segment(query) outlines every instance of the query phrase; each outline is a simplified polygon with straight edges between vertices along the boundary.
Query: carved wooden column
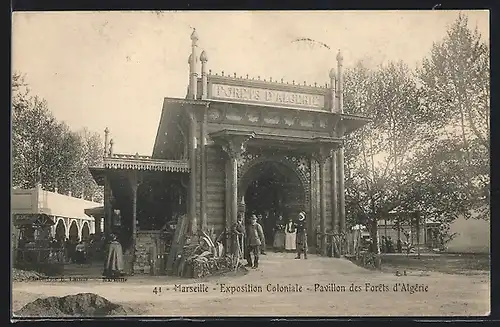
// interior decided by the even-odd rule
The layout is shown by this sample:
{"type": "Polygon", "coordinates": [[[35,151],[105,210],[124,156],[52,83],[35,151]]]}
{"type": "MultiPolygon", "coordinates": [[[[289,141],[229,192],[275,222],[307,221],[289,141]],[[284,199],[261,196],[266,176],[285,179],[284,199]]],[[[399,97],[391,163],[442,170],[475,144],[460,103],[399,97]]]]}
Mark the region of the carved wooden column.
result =
{"type": "Polygon", "coordinates": [[[132,226],[131,245],[132,253],[136,252],[135,251],[136,242],[137,236],[137,193],[138,187],[141,183],[139,173],[140,175],[140,173],[136,171],[132,171],[129,176],[130,184],[132,191],[132,226]]]}
{"type": "Polygon", "coordinates": [[[225,243],[224,245],[229,252],[230,246],[230,232],[232,227],[230,219],[231,215],[231,208],[230,204],[232,199],[231,198],[232,194],[231,185],[232,178],[231,177],[231,163],[228,159],[225,164],[225,230],[226,232],[225,243]]]}
{"type": "Polygon", "coordinates": [[[255,135],[251,133],[232,131],[233,133],[226,131],[222,131],[211,134],[212,139],[221,146],[228,156],[228,162],[226,166],[226,186],[229,186],[229,191],[227,194],[229,197],[229,203],[226,203],[226,212],[230,213],[226,218],[226,227],[229,235],[227,245],[229,253],[234,253],[235,249],[233,245],[234,241],[232,233],[232,228],[237,221],[238,213],[238,161],[241,155],[245,150],[246,142],[255,135]]]}
{"type": "Polygon", "coordinates": [[[206,124],[207,126],[206,118],[206,114],[204,110],[201,117],[200,140],[200,170],[201,168],[200,177],[200,188],[201,192],[200,201],[201,199],[200,207],[201,231],[207,231],[207,212],[206,214],[207,200],[207,166],[206,159],[207,161],[206,150],[206,124]]]}
{"type": "MultiPolygon", "coordinates": [[[[339,217],[339,228],[341,233],[346,232],[346,228],[345,205],[345,187],[344,158],[344,150],[343,145],[338,151],[337,158],[338,180],[338,195],[339,217]]],[[[344,132],[342,127],[340,131],[340,136],[343,137],[344,132]]]]}
{"type": "Polygon", "coordinates": [[[326,218],[326,207],[325,198],[326,192],[325,169],[325,163],[330,155],[330,150],[328,150],[324,147],[320,147],[314,155],[315,159],[319,165],[319,174],[320,186],[319,185],[320,192],[320,218],[321,248],[321,255],[326,256],[327,252],[326,218]]]}
{"type": "Polygon", "coordinates": [[[335,151],[332,150],[330,164],[331,162],[331,203],[332,225],[333,234],[337,234],[339,230],[339,215],[337,201],[338,201],[337,182],[337,156],[335,151]]]}
{"type": "Polygon", "coordinates": [[[189,132],[189,150],[190,172],[189,200],[189,205],[188,212],[190,220],[190,231],[192,235],[196,234],[198,230],[197,226],[196,211],[196,160],[196,125],[197,125],[195,117],[193,113],[190,113],[189,116],[190,123],[189,132]]]}
{"type": "Polygon", "coordinates": [[[109,237],[110,232],[111,234],[112,218],[111,197],[111,187],[109,179],[109,176],[106,175],[104,178],[104,234],[107,240],[109,237]]]}

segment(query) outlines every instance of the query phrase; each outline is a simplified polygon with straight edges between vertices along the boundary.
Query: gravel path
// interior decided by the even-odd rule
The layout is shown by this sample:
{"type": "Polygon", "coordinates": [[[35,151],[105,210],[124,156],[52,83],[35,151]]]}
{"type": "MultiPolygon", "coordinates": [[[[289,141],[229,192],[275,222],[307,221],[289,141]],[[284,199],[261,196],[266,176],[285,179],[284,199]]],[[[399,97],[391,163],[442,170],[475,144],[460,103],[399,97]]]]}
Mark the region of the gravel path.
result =
{"type": "Polygon", "coordinates": [[[289,253],[281,254],[270,254],[261,258],[261,267],[243,276],[214,278],[206,281],[174,280],[164,277],[131,278],[124,282],[83,281],[79,282],[43,282],[39,281],[13,282],[13,311],[17,310],[25,304],[39,297],[60,296],[85,292],[95,293],[112,302],[133,306],[150,315],[165,316],[329,316],[384,316],[405,315],[428,316],[485,315],[490,312],[490,281],[489,274],[469,276],[414,271],[408,270],[406,276],[396,276],[392,273],[365,270],[344,259],[325,258],[312,255],[308,260],[294,260],[294,255],[289,253]],[[189,292],[188,286],[205,292],[189,292]],[[161,292],[153,293],[154,287],[161,288],[161,292]]]}

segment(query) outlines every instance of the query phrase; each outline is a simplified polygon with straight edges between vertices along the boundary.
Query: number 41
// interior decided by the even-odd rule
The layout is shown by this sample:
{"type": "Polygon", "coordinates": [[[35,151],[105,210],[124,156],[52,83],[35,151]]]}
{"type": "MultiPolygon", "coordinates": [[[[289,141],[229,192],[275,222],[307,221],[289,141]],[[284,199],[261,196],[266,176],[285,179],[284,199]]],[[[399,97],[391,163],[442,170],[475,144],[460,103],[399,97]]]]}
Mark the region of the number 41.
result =
{"type": "Polygon", "coordinates": [[[156,294],[161,293],[161,287],[156,287],[153,289],[153,293],[156,294]]]}

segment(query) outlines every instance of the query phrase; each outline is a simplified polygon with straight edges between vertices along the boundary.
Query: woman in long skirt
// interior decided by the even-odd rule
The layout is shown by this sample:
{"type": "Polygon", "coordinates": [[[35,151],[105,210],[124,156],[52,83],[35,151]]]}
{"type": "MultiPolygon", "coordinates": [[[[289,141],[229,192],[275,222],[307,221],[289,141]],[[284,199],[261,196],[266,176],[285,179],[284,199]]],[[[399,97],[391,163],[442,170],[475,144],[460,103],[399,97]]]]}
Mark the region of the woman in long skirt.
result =
{"type": "Polygon", "coordinates": [[[284,221],[282,215],[279,215],[279,216],[276,223],[275,230],[273,246],[274,250],[278,252],[282,252],[285,248],[285,226],[284,221]]]}
{"type": "Polygon", "coordinates": [[[290,251],[295,251],[296,249],[296,230],[295,225],[291,219],[289,219],[285,229],[285,250],[290,251]]]}

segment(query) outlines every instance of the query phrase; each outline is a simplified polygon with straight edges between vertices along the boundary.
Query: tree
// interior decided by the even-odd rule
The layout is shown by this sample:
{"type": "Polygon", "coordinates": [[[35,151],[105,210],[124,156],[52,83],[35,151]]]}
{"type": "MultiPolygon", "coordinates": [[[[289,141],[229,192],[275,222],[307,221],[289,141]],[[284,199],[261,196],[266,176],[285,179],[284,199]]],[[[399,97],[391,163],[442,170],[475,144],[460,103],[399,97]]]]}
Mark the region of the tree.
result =
{"type": "Polygon", "coordinates": [[[429,130],[428,122],[431,118],[425,111],[419,100],[419,92],[416,82],[407,66],[401,62],[391,63],[374,70],[366,69],[362,63],[358,63],[354,69],[346,72],[345,81],[345,101],[348,112],[354,114],[361,114],[372,118],[374,122],[349,136],[346,141],[346,201],[351,218],[357,219],[354,223],[361,223],[369,226],[374,248],[378,251],[377,236],[377,223],[379,219],[386,218],[389,212],[402,204],[400,176],[406,165],[411,161],[414,150],[419,144],[428,140],[429,130]]]}
{"type": "Polygon", "coordinates": [[[88,199],[93,198],[97,201],[101,200],[103,195],[102,190],[95,182],[88,168],[102,164],[103,144],[99,134],[90,132],[87,128],[86,128],[74,133],[74,137],[78,140],[79,146],[79,152],[74,163],[73,169],[72,171],[76,177],[73,184],[73,189],[78,190],[79,194],[83,194],[88,199]]]}
{"type": "MultiPolygon", "coordinates": [[[[52,169],[52,163],[48,154],[59,147],[64,130],[64,126],[57,122],[48,109],[47,104],[44,100],[36,96],[31,96],[30,91],[24,81],[24,77],[18,74],[14,74],[13,79],[12,118],[12,144],[13,186],[24,188],[32,188],[38,183],[50,182],[54,177],[50,175],[58,171],[52,169]]],[[[61,160],[60,165],[67,165],[69,161],[63,162],[61,160]]]]}
{"type": "Polygon", "coordinates": [[[45,189],[52,190],[56,188],[65,193],[69,191],[81,194],[82,190],[89,200],[93,195],[99,200],[102,196],[102,190],[97,187],[88,170],[89,166],[98,165],[102,159],[102,144],[98,134],[93,134],[86,130],[78,133],[72,132],[66,124],[56,120],[49,110],[46,101],[36,96],[32,96],[23,76],[15,72],[12,77],[12,181],[13,187],[26,188],[32,188],[39,182],[45,189]]]}
{"type": "Polygon", "coordinates": [[[461,176],[467,183],[467,197],[472,208],[482,208],[489,200],[488,191],[489,187],[490,127],[490,87],[489,46],[482,38],[477,29],[473,30],[469,29],[467,16],[460,15],[449,29],[445,38],[441,41],[433,44],[429,57],[424,59],[422,66],[418,71],[418,76],[422,85],[422,93],[425,105],[431,110],[440,114],[435,116],[438,127],[436,131],[436,138],[446,139],[455,143],[460,140],[461,146],[456,145],[455,150],[462,167],[461,176]]]}

